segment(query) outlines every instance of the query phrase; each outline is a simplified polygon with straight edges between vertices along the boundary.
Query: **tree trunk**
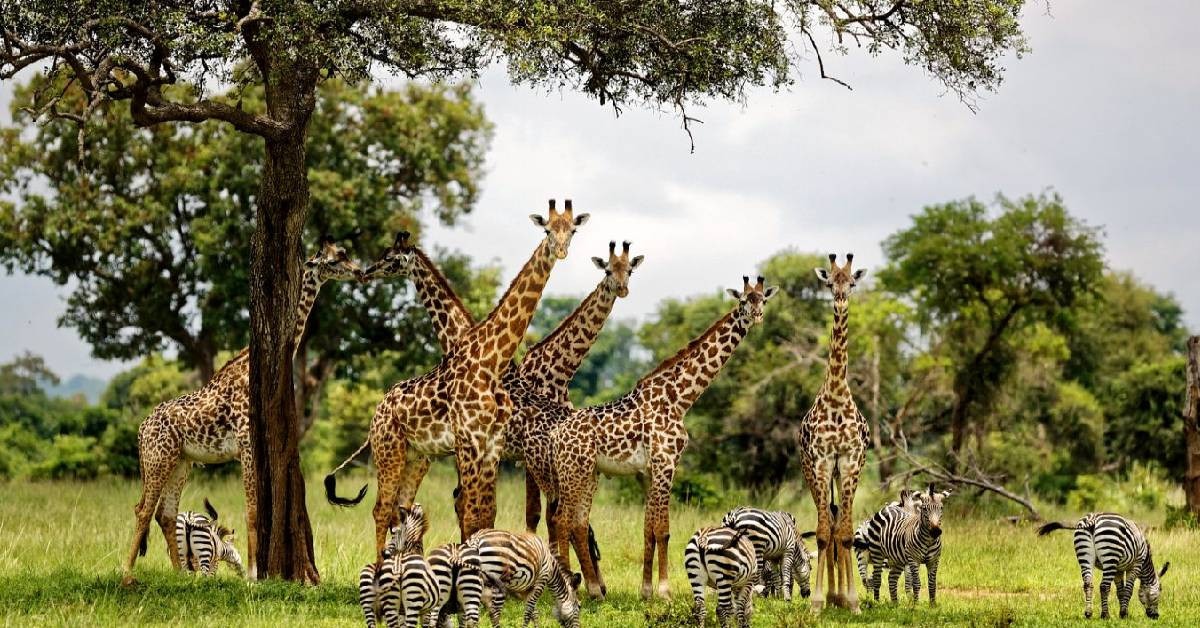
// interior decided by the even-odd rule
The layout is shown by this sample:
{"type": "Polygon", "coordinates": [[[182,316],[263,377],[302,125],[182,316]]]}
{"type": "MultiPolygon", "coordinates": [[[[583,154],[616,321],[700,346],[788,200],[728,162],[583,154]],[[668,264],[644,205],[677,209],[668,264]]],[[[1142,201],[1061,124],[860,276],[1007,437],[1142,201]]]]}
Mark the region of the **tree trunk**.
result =
{"type": "Polygon", "coordinates": [[[313,538],[305,502],[305,486],[299,463],[299,424],[293,386],[293,332],[301,279],[301,234],[308,207],[308,188],[304,147],[307,114],[291,110],[294,131],[284,137],[266,141],[265,161],[258,200],[256,229],[253,237],[250,279],[251,309],[250,377],[251,423],[258,500],[256,561],[259,577],[271,576],[314,584],[320,580],[314,561],[313,538]]]}
{"type": "Polygon", "coordinates": [[[892,474],[893,470],[893,459],[885,455],[882,443],[882,422],[880,410],[880,397],[881,391],[880,344],[878,336],[874,337],[871,365],[871,425],[873,446],[879,461],[879,476],[881,485],[885,484],[892,474]]]}
{"type": "Polygon", "coordinates": [[[1189,510],[1200,518],[1200,336],[1193,336],[1188,340],[1187,381],[1187,386],[1183,414],[1186,449],[1187,468],[1183,484],[1189,510]]]}

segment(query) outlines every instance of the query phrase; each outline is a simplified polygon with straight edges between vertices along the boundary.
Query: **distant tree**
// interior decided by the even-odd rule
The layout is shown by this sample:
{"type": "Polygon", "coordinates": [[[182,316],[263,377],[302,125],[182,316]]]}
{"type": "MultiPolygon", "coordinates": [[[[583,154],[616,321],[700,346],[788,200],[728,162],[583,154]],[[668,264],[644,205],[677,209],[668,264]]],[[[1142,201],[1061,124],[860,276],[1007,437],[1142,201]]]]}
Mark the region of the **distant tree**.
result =
{"type": "Polygon", "coordinates": [[[65,4],[58,0],[6,0],[0,8],[0,78],[10,78],[27,68],[75,81],[87,96],[78,107],[61,106],[53,89],[35,97],[34,111],[79,122],[82,136],[88,119],[104,99],[129,102],[132,121],[139,126],[217,120],[263,140],[264,160],[253,205],[257,218],[248,277],[251,327],[250,370],[251,422],[264,524],[258,530],[262,575],[317,582],[299,458],[299,422],[293,396],[290,325],[297,300],[301,242],[311,197],[306,159],[318,85],[333,76],[368,79],[373,68],[435,79],[472,73],[503,57],[514,81],[579,90],[617,109],[631,105],[678,108],[688,128],[687,105],[712,99],[740,99],[750,85],[785,85],[797,56],[790,35],[812,45],[821,75],[825,74],[814,34],[817,28],[837,39],[828,46],[838,50],[851,39],[873,53],[893,49],[964,98],[1000,84],[1002,55],[1027,49],[1017,21],[1025,0],[990,0],[952,3],[869,0],[787,2],[754,1],[599,3],[582,0],[543,3],[448,0],[348,0],[330,3],[307,0],[201,0],[186,2],[107,0],[65,4]],[[183,80],[202,87],[215,83],[264,86],[265,110],[248,111],[235,100],[206,93],[179,94],[163,88],[183,80]]]}
{"type": "Polygon", "coordinates": [[[27,351],[7,363],[0,365],[0,395],[27,396],[44,395],[44,388],[45,384],[56,385],[59,381],[58,376],[46,366],[44,359],[40,356],[27,351]]]}
{"type": "Polygon", "coordinates": [[[952,454],[960,458],[971,434],[982,448],[988,417],[1003,386],[1016,366],[1020,333],[1038,323],[1054,326],[1068,326],[1075,304],[1097,289],[1103,268],[1098,230],[1071,216],[1059,197],[1042,195],[1013,200],[1000,196],[992,209],[973,198],[929,207],[914,217],[912,225],[888,237],[882,246],[891,263],[877,275],[887,289],[912,299],[922,332],[939,339],[942,348],[951,359],[954,400],[948,411],[952,454]]]}

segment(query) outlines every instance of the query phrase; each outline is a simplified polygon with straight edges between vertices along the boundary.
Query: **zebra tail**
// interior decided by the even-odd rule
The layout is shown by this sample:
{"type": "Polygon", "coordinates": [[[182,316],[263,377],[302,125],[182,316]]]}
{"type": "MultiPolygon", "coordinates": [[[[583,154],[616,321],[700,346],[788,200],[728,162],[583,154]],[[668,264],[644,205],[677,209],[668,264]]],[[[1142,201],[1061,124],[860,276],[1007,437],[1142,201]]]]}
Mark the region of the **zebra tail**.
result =
{"type": "Polygon", "coordinates": [[[587,540],[588,546],[588,551],[593,561],[597,563],[600,561],[601,557],[600,551],[595,537],[593,529],[589,522],[588,529],[588,536],[587,540]]]}
{"type": "Polygon", "coordinates": [[[204,506],[206,511],[210,518],[214,522],[218,520],[218,514],[215,508],[210,502],[207,496],[204,500],[204,506]]]}
{"type": "Polygon", "coordinates": [[[149,531],[149,527],[144,531],[143,531],[140,537],[138,548],[139,546],[138,554],[143,557],[147,554],[147,539],[149,531]]]}
{"type": "Polygon", "coordinates": [[[345,507],[350,507],[355,506],[361,502],[366,494],[368,487],[366,484],[361,488],[356,497],[347,499],[340,497],[336,494],[336,481],[335,474],[341,470],[352,461],[369,446],[370,441],[369,438],[347,459],[325,477],[324,484],[327,501],[334,505],[345,507]]]}
{"type": "Polygon", "coordinates": [[[806,531],[802,533],[801,533],[800,537],[805,539],[810,538],[812,538],[816,536],[816,532],[811,530],[810,531],[806,531]]]}
{"type": "Polygon", "coordinates": [[[1058,522],[1051,522],[1041,526],[1038,530],[1038,536],[1044,536],[1059,529],[1070,529],[1074,527],[1058,522]]]}

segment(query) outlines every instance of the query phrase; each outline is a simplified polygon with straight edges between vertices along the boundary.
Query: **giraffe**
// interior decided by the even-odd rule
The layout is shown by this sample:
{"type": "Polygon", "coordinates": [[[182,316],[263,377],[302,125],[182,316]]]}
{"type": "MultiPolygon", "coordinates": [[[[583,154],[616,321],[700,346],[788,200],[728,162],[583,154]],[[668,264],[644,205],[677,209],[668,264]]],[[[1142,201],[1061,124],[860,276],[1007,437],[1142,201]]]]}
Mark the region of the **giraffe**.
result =
{"type": "MultiPolygon", "coordinates": [[[[569,384],[603,327],[617,300],[628,296],[628,283],[633,271],[645,260],[642,254],[629,258],[631,242],[623,241],[621,254],[616,254],[616,241],[610,241],[608,259],[592,257],[593,264],[605,274],[594,290],[548,335],[528,351],[520,363],[506,373],[503,382],[514,402],[515,411],[505,430],[505,447],[503,459],[525,461],[527,469],[549,461],[528,460],[524,445],[528,433],[548,431],[560,413],[541,411],[546,402],[569,405],[569,384]]],[[[541,515],[540,491],[532,473],[526,472],[526,524],[529,532],[536,532],[541,515]]],[[[553,525],[548,517],[547,526],[553,525]]]]}
{"type": "Polygon", "coordinates": [[[847,326],[850,292],[866,273],[866,269],[852,270],[853,254],[847,254],[845,266],[838,267],[835,254],[829,254],[830,269],[816,268],[816,276],[832,291],[834,318],[830,339],[827,376],[797,434],[804,477],[817,511],[817,538],[818,554],[815,585],[811,600],[812,609],[820,613],[828,597],[821,575],[827,576],[829,603],[848,606],[856,615],[860,610],[854,581],[851,546],[853,542],[853,501],[869,440],[868,424],[856,407],[847,382],[847,326]],[[839,503],[833,503],[836,488],[839,503]]]}
{"type": "Polygon", "coordinates": [[[325,478],[327,498],[336,505],[356,505],[365,494],[365,488],[353,499],[337,497],[335,474],[370,444],[376,462],[378,493],[373,515],[375,521],[377,560],[381,560],[388,530],[395,518],[398,506],[411,504],[429,463],[429,456],[454,454],[461,488],[455,500],[463,540],[477,530],[493,526],[495,514],[495,484],[504,426],[512,412],[511,400],[499,382],[528,326],[555,261],[565,258],[575,230],[587,221],[589,214],[574,215],[570,199],[560,214],[551,199],[548,218],[535,214],[530,217],[547,234],[488,317],[462,334],[435,368],[424,375],[395,384],[380,402],[373,417],[367,442],[325,478]]]}
{"type": "Polygon", "coordinates": [[[654,554],[658,551],[658,596],[669,597],[667,549],[669,537],[669,500],[675,470],[689,439],[683,418],[697,398],[706,390],[751,327],[761,322],[765,303],[778,291],[776,287],[765,288],[761,275],[753,286],[745,276],[743,291],[727,290],[737,304],[697,338],[641,379],[627,395],[606,404],[579,409],[559,420],[544,439],[532,439],[527,448],[550,447],[550,468],[535,468],[536,480],[549,499],[559,502],[555,511],[559,559],[569,563],[569,547],[574,545],[591,597],[604,597],[603,581],[587,547],[588,518],[600,471],[607,475],[639,475],[646,490],[642,598],[651,597],[654,554]]]}
{"type": "MultiPolygon", "coordinates": [[[[144,555],[150,519],[154,516],[170,548],[174,547],[174,529],[179,497],[193,463],[222,463],[237,458],[241,463],[247,515],[247,579],[256,580],[256,520],[257,516],[256,483],[249,429],[249,351],[244,349],[228,362],[200,390],[159,404],[141,424],[138,437],[142,494],[135,508],[135,528],[131,550],[123,568],[123,584],[133,584],[133,566],[139,554],[144,555]]],[[[306,261],[293,332],[293,348],[298,347],[309,315],[322,284],[329,279],[348,280],[360,278],[362,271],[341,246],[326,241],[317,253],[306,261]]],[[[180,568],[176,552],[169,551],[173,567],[180,568]]]]}

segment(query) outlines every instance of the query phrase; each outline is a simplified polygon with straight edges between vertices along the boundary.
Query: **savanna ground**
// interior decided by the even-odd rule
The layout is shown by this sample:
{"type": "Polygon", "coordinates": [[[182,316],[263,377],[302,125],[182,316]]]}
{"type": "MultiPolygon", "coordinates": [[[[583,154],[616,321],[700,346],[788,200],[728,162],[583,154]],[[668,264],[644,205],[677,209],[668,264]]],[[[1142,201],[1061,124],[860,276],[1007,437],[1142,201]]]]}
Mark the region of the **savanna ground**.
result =
{"type": "MultiPolygon", "coordinates": [[[[223,566],[217,578],[205,579],[171,572],[159,529],[153,525],[148,555],[137,563],[138,586],[121,588],[119,568],[129,542],[138,483],[121,479],[90,482],[17,483],[0,485],[0,621],[5,625],[184,624],[191,625],[361,625],[355,585],[358,570],[372,556],[371,492],[363,506],[346,510],[326,504],[318,482],[311,482],[308,499],[322,584],[315,589],[278,582],[245,584],[223,566]]],[[[1080,582],[1068,532],[1038,539],[1030,525],[1012,526],[994,513],[975,511],[963,499],[947,508],[945,547],[939,577],[939,607],[879,604],[856,616],[835,608],[817,618],[808,611],[808,601],[757,600],[754,626],[797,626],[817,624],[940,625],[1080,625],[1083,621],[1080,582]]],[[[583,601],[583,627],[670,626],[686,624],[691,597],[681,561],[683,546],[696,527],[716,521],[735,500],[704,509],[675,505],[670,546],[672,602],[640,601],[642,506],[621,497],[613,481],[605,481],[592,516],[602,550],[609,596],[605,602],[583,601]]],[[[1157,561],[1171,560],[1157,625],[1197,625],[1200,621],[1200,534],[1154,528],[1149,535],[1157,561]]],[[[451,497],[454,478],[452,466],[436,464],[418,495],[434,522],[426,547],[456,539],[451,497]]],[[[234,476],[194,479],[184,492],[183,507],[200,511],[203,497],[210,496],[225,522],[244,528],[240,482],[234,476]]],[[[500,487],[498,526],[516,530],[523,526],[523,483],[519,476],[505,476],[500,487]]],[[[770,506],[791,509],[803,521],[813,521],[811,504],[789,487],[770,506]]],[[[889,497],[859,490],[860,517],[889,497]]],[[[520,625],[520,605],[509,601],[504,617],[504,625],[520,625]]],[[[1135,599],[1125,625],[1150,623],[1135,599]]],[[[343,494],[360,485],[366,478],[361,472],[340,479],[343,494]]],[[[555,626],[545,596],[539,616],[541,626],[555,626]]],[[[1162,518],[1150,512],[1138,520],[1156,526],[1162,518]]],[[[713,597],[709,595],[709,625],[715,625],[713,597]]],[[[1080,513],[1058,513],[1066,518],[1080,513]]]]}

